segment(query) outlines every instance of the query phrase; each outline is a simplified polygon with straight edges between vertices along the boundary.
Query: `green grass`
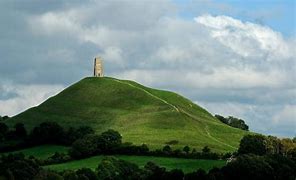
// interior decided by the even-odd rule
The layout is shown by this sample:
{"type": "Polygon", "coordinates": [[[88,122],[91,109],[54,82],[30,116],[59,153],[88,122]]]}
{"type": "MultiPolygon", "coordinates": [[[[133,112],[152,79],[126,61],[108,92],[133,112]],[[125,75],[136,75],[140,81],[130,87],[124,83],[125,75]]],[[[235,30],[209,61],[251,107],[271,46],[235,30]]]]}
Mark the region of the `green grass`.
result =
{"type": "MultiPolygon", "coordinates": [[[[67,153],[67,152],[69,148],[64,146],[52,145],[41,145],[43,146],[38,146],[21,150],[10,152],[8,153],[22,153],[27,157],[32,155],[33,156],[42,159],[46,159],[51,156],[56,152],[63,153],[67,153]]],[[[7,153],[1,153],[4,154],[9,154],[7,153]]]]}
{"type": "MultiPolygon", "coordinates": [[[[189,159],[173,158],[161,157],[139,156],[134,156],[118,155],[114,157],[116,157],[120,159],[128,161],[136,164],[140,167],[143,168],[146,163],[150,161],[151,161],[162,167],[164,167],[169,170],[174,169],[182,169],[184,172],[189,173],[187,172],[192,172],[200,168],[205,170],[207,171],[214,167],[220,167],[224,166],[227,162],[220,160],[201,160],[189,159]]],[[[84,167],[90,168],[94,170],[95,170],[100,162],[104,157],[105,156],[95,156],[90,158],[59,164],[46,166],[44,167],[53,170],[61,171],[64,170],[75,170],[84,167]]]]}
{"type": "Polygon", "coordinates": [[[86,78],[67,88],[56,96],[50,98],[39,106],[30,109],[10,119],[7,123],[11,126],[18,122],[23,122],[28,130],[45,121],[54,121],[66,127],[75,126],[88,125],[92,127],[99,133],[108,129],[113,129],[119,131],[123,137],[123,141],[139,144],[145,143],[152,148],[162,148],[166,142],[176,140],[180,142],[172,148],[181,148],[187,145],[200,150],[207,145],[214,151],[219,152],[224,152],[235,151],[239,144],[240,139],[248,132],[233,128],[222,123],[205,110],[184,97],[172,92],[152,89],[131,81],[119,80],[112,78],[107,77],[103,78],[86,78]]]}

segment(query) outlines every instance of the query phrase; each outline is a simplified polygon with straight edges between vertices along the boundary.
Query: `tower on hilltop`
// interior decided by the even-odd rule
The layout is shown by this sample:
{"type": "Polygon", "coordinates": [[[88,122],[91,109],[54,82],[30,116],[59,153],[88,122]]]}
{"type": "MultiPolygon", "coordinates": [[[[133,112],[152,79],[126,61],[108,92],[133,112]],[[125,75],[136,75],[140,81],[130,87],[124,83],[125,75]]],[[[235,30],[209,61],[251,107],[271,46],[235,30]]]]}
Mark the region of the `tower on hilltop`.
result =
{"type": "Polygon", "coordinates": [[[94,62],[94,77],[103,77],[103,71],[102,58],[100,57],[95,57],[94,62]]]}

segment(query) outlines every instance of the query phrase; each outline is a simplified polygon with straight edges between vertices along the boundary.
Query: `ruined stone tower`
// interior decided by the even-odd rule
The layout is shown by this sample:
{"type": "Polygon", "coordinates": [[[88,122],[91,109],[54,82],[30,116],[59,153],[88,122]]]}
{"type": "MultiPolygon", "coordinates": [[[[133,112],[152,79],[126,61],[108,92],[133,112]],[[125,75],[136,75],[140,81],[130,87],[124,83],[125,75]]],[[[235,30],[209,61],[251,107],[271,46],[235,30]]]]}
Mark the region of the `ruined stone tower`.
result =
{"type": "Polygon", "coordinates": [[[103,71],[102,58],[98,57],[95,57],[94,64],[94,77],[103,77],[103,71]]]}

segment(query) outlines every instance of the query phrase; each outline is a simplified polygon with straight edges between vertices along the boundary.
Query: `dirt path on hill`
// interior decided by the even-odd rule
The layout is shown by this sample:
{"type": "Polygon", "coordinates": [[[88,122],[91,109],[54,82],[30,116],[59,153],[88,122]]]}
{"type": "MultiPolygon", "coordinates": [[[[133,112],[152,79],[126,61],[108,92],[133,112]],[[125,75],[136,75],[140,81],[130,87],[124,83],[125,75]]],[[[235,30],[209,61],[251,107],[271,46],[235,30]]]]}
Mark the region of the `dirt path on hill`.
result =
{"type": "Polygon", "coordinates": [[[179,110],[175,105],[171,104],[165,100],[157,96],[142,88],[136,86],[127,82],[124,82],[114,79],[114,81],[124,84],[125,84],[138,89],[145,92],[147,94],[156,99],[161,101],[167,105],[168,105],[174,109],[175,111],[180,112],[179,110]]]}
{"type": "MultiPolygon", "coordinates": [[[[147,94],[156,99],[161,101],[167,105],[168,105],[174,109],[175,111],[183,113],[188,116],[194,119],[199,121],[200,120],[193,115],[182,109],[178,108],[174,105],[159,97],[142,88],[136,86],[127,82],[123,82],[119,80],[113,79],[115,81],[122,84],[125,84],[138,89],[145,92],[147,94]]],[[[217,142],[226,146],[230,147],[234,149],[236,149],[236,147],[232,146],[217,139],[211,135],[208,129],[208,125],[202,122],[205,126],[205,128],[204,129],[207,134],[208,137],[217,142]]]]}
{"type": "MultiPolygon", "coordinates": [[[[204,122],[202,122],[205,126],[205,128],[204,129],[208,136],[209,137],[213,140],[221,144],[225,145],[234,149],[236,149],[236,147],[230,145],[219,140],[211,135],[208,129],[208,125],[203,123],[204,122]]],[[[181,108],[181,112],[182,112],[188,116],[196,120],[201,121],[193,115],[187,112],[182,109],[181,108]]]]}

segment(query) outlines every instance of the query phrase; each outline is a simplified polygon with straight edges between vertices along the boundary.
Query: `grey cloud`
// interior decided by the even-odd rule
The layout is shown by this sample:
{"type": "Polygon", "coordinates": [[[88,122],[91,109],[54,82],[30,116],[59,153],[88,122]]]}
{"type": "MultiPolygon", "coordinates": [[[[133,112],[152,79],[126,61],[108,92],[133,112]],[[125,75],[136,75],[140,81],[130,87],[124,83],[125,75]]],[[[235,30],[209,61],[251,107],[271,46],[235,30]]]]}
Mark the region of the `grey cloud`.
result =
{"type": "MultiPolygon", "coordinates": [[[[263,26],[241,21],[225,16],[198,16],[205,19],[205,23],[197,23],[192,19],[186,19],[178,17],[179,9],[175,4],[169,1],[143,1],[139,2],[129,1],[87,1],[80,5],[78,2],[71,4],[65,2],[60,5],[53,3],[46,8],[38,9],[38,3],[33,6],[20,4],[12,10],[4,11],[5,17],[1,16],[1,24],[8,24],[0,30],[4,40],[0,42],[1,59],[0,64],[0,82],[4,84],[8,81],[13,84],[31,85],[46,84],[55,92],[59,90],[56,86],[66,86],[84,77],[92,75],[92,60],[95,55],[101,55],[104,59],[105,71],[107,75],[125,79],[131,79],[153,87],[176,91],[203,105],[213,113],[222,113],[240,116],[248,122],[253,130],[292,136],[294,132],[285,125],[296,121],[279,121],[264,130],[264,123],[284,117],[291,108],[282,112],[287,105],[295,105],[295,99],[295,54],[289,50],[295,46],[295,41],[284,39],[281,34],[263,26]],[[262,36],[267,35],[273,38],[272,46],[261,46],[265,43],[271,43],[268,38],[260,41],[255,37],[250,38],[248,34],[255,35],[259,30],[262,36]],[[211,27],[208,23],[217,21],[228,26],[211,27]],[[281,131],[276,128],[283,127],[281,131]]],[[[11,105],[11,113],[19,112],[21,108],[11,105]]],[[[12,95],[15,91],[11,91],[11,97],[16,102],[23,102],[12,95]]],[[[1,92],[1,97],[10,97],[1,92]]],[[[49,96],[41,95],[44,99],[49,96]]]]}

